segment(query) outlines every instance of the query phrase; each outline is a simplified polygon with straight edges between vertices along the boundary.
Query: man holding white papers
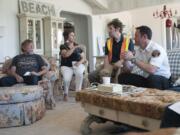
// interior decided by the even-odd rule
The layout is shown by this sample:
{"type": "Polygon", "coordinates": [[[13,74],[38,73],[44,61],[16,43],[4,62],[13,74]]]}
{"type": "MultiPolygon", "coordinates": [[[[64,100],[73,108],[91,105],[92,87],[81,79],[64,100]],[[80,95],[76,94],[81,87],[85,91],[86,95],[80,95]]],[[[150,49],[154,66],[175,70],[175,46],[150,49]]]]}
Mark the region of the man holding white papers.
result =
{"type": "Polygon", "coordinates": [[[17,83],[25,83],[28,85],[37,85],[39,80],[41,79],[41,76],[47,72],[47,65],[44,61],[41,56],[33,53],[33,41],[28,39],[21,44],[21,46],[22,54],[15,56],[12,61],[10,72],[7,76],[0,79],[0,87],[12,86],[13,85],[17,83]]]}

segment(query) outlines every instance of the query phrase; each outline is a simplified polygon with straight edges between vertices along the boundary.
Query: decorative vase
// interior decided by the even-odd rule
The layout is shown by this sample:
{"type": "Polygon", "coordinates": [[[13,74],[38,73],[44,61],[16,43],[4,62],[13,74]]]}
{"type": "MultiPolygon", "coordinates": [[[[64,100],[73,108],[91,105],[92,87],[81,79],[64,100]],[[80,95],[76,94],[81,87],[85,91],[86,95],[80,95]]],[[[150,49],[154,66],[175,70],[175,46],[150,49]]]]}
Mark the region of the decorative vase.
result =
{"type": "Polygon", "coordinates": [[[172,26],[172,20],[168,18],[166,21],[166,27],[168,28],[172,26]]]}

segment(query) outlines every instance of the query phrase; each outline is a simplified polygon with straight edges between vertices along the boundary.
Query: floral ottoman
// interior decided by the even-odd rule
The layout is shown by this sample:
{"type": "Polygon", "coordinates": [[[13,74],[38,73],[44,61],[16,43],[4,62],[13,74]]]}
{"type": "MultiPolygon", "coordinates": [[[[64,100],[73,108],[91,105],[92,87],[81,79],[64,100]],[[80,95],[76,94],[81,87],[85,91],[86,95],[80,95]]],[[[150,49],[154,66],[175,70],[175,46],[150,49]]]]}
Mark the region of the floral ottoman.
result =
{"type": "Polygon", "coordinates": [[[27,125],[31,124],[40,119],[44,116],[45,112],[45,104],[43,96],[43,88],[40,88],[42,87],[35,85],[37,86],[29,86],[9,87],[0,87],[0,127],[7,127],[18,126],[27,125]]]}

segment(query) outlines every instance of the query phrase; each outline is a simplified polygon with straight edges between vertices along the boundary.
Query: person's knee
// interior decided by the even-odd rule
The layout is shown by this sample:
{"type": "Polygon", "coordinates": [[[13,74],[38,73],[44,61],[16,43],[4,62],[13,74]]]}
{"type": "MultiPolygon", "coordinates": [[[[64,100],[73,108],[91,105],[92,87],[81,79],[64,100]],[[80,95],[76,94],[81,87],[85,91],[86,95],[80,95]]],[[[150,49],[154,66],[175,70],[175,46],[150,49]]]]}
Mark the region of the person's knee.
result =
{"type": "Polygon", "coordinates": [[[36,76],[32,78],[32,85],[37,85],[39,80],[40,80],[39,77],[36,76]]]}
{"type": "Polygon", "coordinates": [[[124,83],[126,79],[127,74],[125,73],[123,73],[119,75],[118,78],[118,83],[123,84],[124,84],[124,83]]]}
{"type": "Polygon", "coordinates": [[[38,76],[29,76],[31,77],[24,78],[25,83],[28,85],[38,85],[38,81],[40,80],[38,76]]]}
{"type": "Polygon", "coordinates": [[[96,82],[99,75],[97,72],[94,71],[88,74],[88,78],[90,82],[90,83],[95,82],[96,82]]]}
{"type": "Polygon", "coordinates": [[[7,79],[3,77],[3,78],[0,79],[0,86],[6,86],[7,82],[7,79]]]}
{"type": "Polygon", "coordinates": [[[76,72],[75,75],[77,77],[83,77],[83,73],[80,71],[78,72],[76,72]]]}
{"type": "Polygon", "coordinates": [[[12,77],[4,77],[0,79],[0,86],[4,86],[3,87],[7,86],[11,86],[15,84],[16,84],[16,79],[12,77]]]}
{"type": "Polygon", "coordinates": [[[163,89],[162,84],[162,78],[160,76],[154,75],[150,75],[147,79],[147,87],[152,88],[163,89]]]}
{"type": "Polygon", "coordinates": [[[70,82],[72,78],[68,76],[64,76],[63,78],[64,82],[70,82]]]}
{"type": "Polygon", "coordinates": [[[147,79],[149,83],[152,83],[157,81],[157,77],[154,75],[149,75],[149,77],[147,79]]]}

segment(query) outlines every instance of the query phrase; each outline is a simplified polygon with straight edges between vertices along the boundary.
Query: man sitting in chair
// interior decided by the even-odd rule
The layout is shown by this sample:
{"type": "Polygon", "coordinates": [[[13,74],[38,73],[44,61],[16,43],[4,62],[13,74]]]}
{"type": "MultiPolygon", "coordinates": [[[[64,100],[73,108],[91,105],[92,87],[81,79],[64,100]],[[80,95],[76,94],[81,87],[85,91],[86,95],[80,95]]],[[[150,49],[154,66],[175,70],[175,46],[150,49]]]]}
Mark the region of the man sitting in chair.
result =
{"type": "Polygon", "coordinates": [[[28,85],[37,85],[39,80],[42,78],[40,77],[46,73],[47,73],[47,66],[41,56],[33,53],[33,41],[28,39],[29,40],[25,40],[21,45],[22,54],[18,55],[13,58],[11,66],[9,75],[0,79],[0,86],[2,87],[11,86],[17,83],[25,83],[28,85]]]}
{"type": "Polygon", "coordinates": [[[144,87],[162,89],[166,89],[170,87],[170,78],[171,74],[170,72],[170,68],[166,51],[159,45],[151,40],[152,36],[152,30],[147,26],[141,26],[136,28],[135,39],[135,43],[140,47],[136,50],[135,57],[134,54],[130,51],[126,52],[121,56],[125,59],[130,61],[140,69],[143,73],[141,76],[136,74],[126,73],[120,74],[119,77],[119,83],[122,84],[126,84],[133,85],[139,87],[144,87]]]}
{"type": "Polygon", "coordinates": [[[89,74],[88,78],[89,78],[90,83],[95,82],[100,82],[98,83],[102,82],[100,81],[102,76],[108,76],[114,78],[114,77],[116,73],[113,73],[113,70],[116,71],[121,68],[123,64],[123,60],[121,60],[121,52],[125,51],[126,50],[134,51],[134,45],[132,41],[128,37],[124,37],[122,33],[123,29],[123,25],[121,21],[117,19],[114,19],[110,22],[109,22],[107,26],[108,26],[109,37],[111,38],[107,39],[105,47],[105,53],[104,64],[101,66],[96,70],[89,74]]]}

